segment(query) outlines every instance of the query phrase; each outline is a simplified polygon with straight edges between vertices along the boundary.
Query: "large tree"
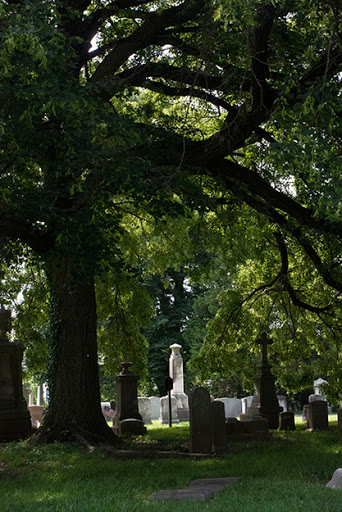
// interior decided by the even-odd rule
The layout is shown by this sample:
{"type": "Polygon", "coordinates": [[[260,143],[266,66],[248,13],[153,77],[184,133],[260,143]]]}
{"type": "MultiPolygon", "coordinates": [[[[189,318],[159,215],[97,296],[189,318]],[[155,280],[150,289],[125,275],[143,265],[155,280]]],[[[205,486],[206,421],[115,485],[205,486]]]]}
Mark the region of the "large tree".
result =
{"type": "Polygon", "coordinates": [[[128,196],[161,216],[165,196],[172,191],[196,206],[200,188],[210,186],[220,203],[244,202],[278,226],[276,237],[283,264],[277,276],[299,306],[326,311],[332,304],[312,304],[295,289],[289,275],[289,251],[295,242],[322,280],[339,293],[342,289],[340,254],[342,226],[339,215],[339,165],[341,157],[339,113],[341,56],[340,25],[340,2],[295,0],[220,2],[186,0],[182,3],[144,0],[101,1],[97,0],[8,0],[0,6],[1,40],[1,171],[0,232],[5,241],[19,239],[43,259],[50,285],[51,323],[50,407],[41,433],[47,440],[78,433],[92,440],[115,440],[100,414],[98,383],[94,275],[104,271],[104,262],[120,262],[117,237],[120,227],[120,196],[128,196]]]}

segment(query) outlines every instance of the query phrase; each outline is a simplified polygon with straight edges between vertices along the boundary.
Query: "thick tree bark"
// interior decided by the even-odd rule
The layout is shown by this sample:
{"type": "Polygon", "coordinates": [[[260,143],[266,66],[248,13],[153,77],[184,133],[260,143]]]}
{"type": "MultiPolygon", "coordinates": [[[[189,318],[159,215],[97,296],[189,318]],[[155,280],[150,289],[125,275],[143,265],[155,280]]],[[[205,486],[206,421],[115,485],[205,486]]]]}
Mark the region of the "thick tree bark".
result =
{"type": "Polygon", "coordinates": [[[51,289],[51,319],[52,325],[49,385],[49,406],[43,421],[42,427],[38,434],[39,439],[46,442],[60,440],[68,441],[74,439],[83,439],[90,443],[108,443],[117,444],[119,440],[107,424],[101,412],[97,355],[96,320],[96,306],[94,286],[94,273],[88,269],[77,268],[77,259],[73,256],[67,256],[62,258],[53,258],[47,262],[48,273],[51,289]]]}

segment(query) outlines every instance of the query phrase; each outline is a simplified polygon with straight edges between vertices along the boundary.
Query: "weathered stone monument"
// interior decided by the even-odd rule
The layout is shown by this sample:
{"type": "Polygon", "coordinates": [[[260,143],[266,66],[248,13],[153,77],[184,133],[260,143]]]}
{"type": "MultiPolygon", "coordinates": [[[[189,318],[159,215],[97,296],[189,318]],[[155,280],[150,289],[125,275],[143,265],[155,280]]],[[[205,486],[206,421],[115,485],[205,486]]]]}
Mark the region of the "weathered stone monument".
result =
{"type": "Polygon", "coordinates": [[[169,360],[169,375],[173,380],[173,388],[171,391],[171,397],[175,398],[177,402],[177,413],[179,421],[189,421],[189,407],[188,396],[184,392],[183,359],[180,352],[181,345],[174,343],[176,344],[170,345],[171,353],[169,360]]]}
{"type": "Polygon", "coordinates": [[[342,468],[338,468],[334,473],[331,479],[326,485],[327,488],[336,489],[342,489],[342,468]]]}
{"type": "Polygon", "coordinates": [[[23,395],[22,382],[22,370],[21,365],[25,347],[19,343],[14,343],[9,341],[8,334],[11,330],[11,312],[2,308],[0,310],[0,441],[8,441],[15,440],[26,437],[31,430],[31,420],[26,401],[23,395]]]}
{"type": "Polygon", "coordinates": [[[253,399],[253,396],[248,396],[241,399],[241,413],[243,414],[247,414],[248,407],[250,407],[253,399]]]}
{"type": "Polygon", "coordinates": [[[151,419],[152,421],[157,420],[160,418],[160,398],[157,396],[151,396],[149,398],[151,406],[151,419]]]}
{"type": "Polygon", "coordinates": [[[117,404],[116,412],[113,423],[113,430],[119,437],[127,433],[139,435],[145,434],[146,430],[138,409],[137,383],[139,376],[128,369],[133,364],[129,362],[123,362],[121,365],[123,369],[116,377],[117,393],[117,404]]]}
{"type": "Polygon", "coordinates": [[[145,425],[150,424],[152,424],[151,413],[151,403],[149,398],[147,397],[138,397],[138,408],[139,412],[142,417],[143,422],[145,425]]]}
{"type": "Polygon", "coordinates": [[[326,430],[329,428],[328,421],[328,406],[326,400],[316,400],[309,403],[308,406],[307,424],[309,430],[326,430]]]}
{"type": "MultiPolygon", "coordinates": [[[[160,398],[160,413],[159,424],[169,424],[169,396],[165,396],[160,398]]],[[[171,396],[171,414],[172,424],[176,424],[179,423],[177,407],[177,400],[171,396]]]]}
{"type": "Polygon", "coordinates": [[[211,403],[209,392],[204,387],[194,387],[189,397],[190,405],[190,430],[189,451],[192,453],[211,453],[212,447],[212,426],[211,403]]]}
{"type": "Polygon", "coordinates": [[[279,413],[283,410],[279,405],[275,387],[275,378],[272,373],[270,364],[268,363],[267,354],[267,346],[273,342],[267,337],[266,332],[262,332],[255,342],[261,345],[261,359],[258,365],[254,381],[254,390],[253,399],[251,405],[247,410],[247,415],[241,415],[239,419],[244,420],[251,416],[261,416],[267,419],[269,424],[269,428],[273,429],[277,429],[279,424],[279,413]]]}
{"type": "Polygon", "coordinates": [[[242,404],[241,399],[235,398],[228,398],[224,397],[222,398],[218,398],[214,401],[221,401],[224,405],[225,416],[226,418],[231,417],[235,417],[239,416],[242,412],[242,404]]]}

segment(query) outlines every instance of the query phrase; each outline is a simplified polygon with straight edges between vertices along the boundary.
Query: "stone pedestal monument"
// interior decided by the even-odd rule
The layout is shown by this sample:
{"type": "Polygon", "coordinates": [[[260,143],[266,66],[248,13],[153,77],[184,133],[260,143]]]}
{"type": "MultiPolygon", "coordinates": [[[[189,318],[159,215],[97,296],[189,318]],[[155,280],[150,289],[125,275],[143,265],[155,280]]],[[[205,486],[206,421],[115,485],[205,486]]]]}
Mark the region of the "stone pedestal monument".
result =
{"type": "Polygon", "coordinates": [[[129,362],[123,362],[121,365],[123,369],[116,377],[117,393],[116,414],[114,418],[113,427],[114,432],[119,436],[121,436],[126,433],[141,435],[146,433],[146,427],[145,427],[138,409],[137,383],[139,376],[128,369],[133,364],[129,362]]]}
{"type": "Polygon", "coordinates": [[[31,420],[26,401],[23,395],[22,384],[22,370],[21,365],[25,347],[19,343],[14,343],[9,341],[8,334],[11,330],[11,312],[2,308],[0,310],[0,441],[9,441],[16,440],[27,437],[31,430],[31,420]]]}
{"type": "Polygon", "coordinates": [[[279,413],[284,409],[279,406],[275,388],[275,378],[272,373],[270,364],[268,363],[267,354],[267,346],[273,342],[267,337],[266,332],[262,332],[255,342],[261,345],[261,360],[257,367],[257,369],[254,381],[254,392],[251,405],[247,410],[247,415],[240,415],[241,420],[247,419],[244,417],[256,416],[260,416],[267,419],[269,424],[269,429],[277,429],[279,425],[279,413]]]}
{"type": "Polygon", "coordinates": [[[173,380],[173,388],[171,392],[171,397],[177,400],[177,412],[179,421],[189,421],[189,409],[188,396],[184,392],[183,360],[183,359],[180,353],[181,345],[175,343],[170,346],[171,352],[169,363],[169,375],[173,380]]]}

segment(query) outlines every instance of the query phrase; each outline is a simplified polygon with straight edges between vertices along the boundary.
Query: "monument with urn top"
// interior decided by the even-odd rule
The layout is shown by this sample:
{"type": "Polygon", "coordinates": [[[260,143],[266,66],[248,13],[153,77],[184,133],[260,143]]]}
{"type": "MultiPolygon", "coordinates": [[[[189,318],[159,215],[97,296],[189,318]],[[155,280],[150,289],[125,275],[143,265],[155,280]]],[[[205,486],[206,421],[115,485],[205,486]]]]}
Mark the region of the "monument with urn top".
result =
{"type": "Polygon", "coordinates": [[[10,342],[8,335],[11,331],[11,312],[2,308],[0,310],[0,441],[10,441],[25,438],[31,431],[31,418],[27,407],[27,403],[23,395],[22,384],[22,368],[21,366],[25,347],[20,343],[10,342]]]}

